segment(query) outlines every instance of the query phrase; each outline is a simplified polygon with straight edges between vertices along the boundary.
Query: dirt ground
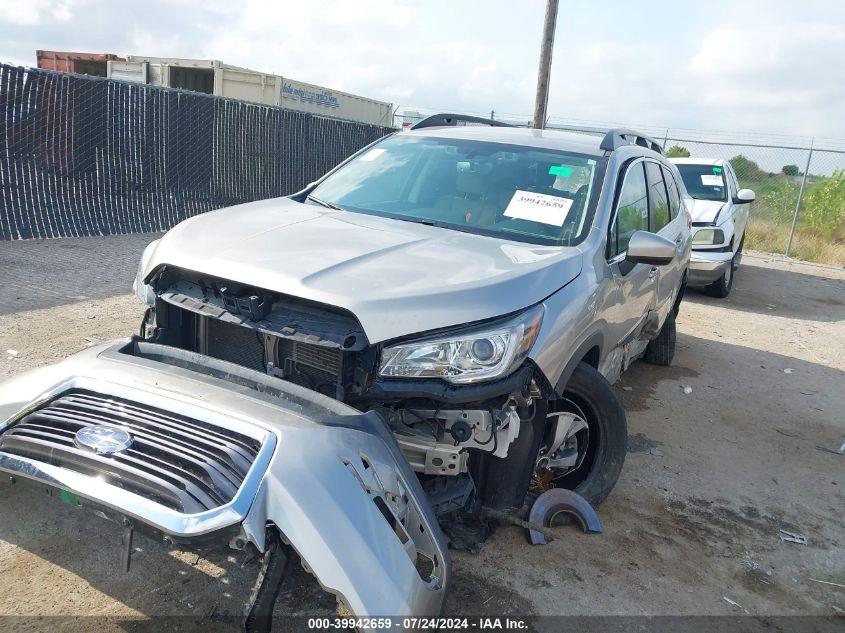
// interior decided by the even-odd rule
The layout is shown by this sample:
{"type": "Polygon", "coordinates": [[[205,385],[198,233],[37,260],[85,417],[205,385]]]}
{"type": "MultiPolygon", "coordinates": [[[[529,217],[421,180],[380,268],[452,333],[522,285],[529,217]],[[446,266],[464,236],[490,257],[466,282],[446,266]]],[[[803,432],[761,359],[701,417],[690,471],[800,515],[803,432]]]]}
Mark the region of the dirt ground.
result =
{"type": "MultiPolygon", "coordinates": [[[[845,600],[845,456],[834,453],[845,441],[845,270],[790,262],[755,252],[746,256],[730,298],[721,301],[690,291],[678,318],[678,342],[674,367],[660,368],[637,362],[616,386],[629,418],[629,454],[617,488],[599,510],[606,531],[587,536],[571,525],[558,528],[559,538],[547,546],[530,546],[522,528],[501,528],[478,555],[454,553],[454,579],[447,610],[450,614],[531,615],[843,615],[845,600]],[[806,536],[806,545],[781,540],[779,529],[806,536]]],[[[160,614],[194,615],[211,622],[240,613],[257,569],[255,562],[223,550],[197,554],[170,551],[139,536],[130,574],[119,572],[120,536],[112,524],[51,499],[0,486],[0,615],[93,615],[133,617],[160,614]]],[[[94,341],[133,333],[142,311],[133,296],[122,295],[0,316],[0,378],[60,359],[94,341]]],[[[298,572],[294,588],[281,598],[277,613],[334,613],[334,603],[305,572],[298,572]]]]}

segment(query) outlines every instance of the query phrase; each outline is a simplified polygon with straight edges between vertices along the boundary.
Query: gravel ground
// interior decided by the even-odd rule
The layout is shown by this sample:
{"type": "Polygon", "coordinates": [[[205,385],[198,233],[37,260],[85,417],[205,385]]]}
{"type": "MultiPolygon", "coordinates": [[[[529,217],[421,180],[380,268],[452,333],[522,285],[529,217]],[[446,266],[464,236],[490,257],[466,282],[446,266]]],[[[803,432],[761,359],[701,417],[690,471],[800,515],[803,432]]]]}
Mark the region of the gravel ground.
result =
{"type": "Polygon", "coordinates": [[[160,234],[135,234],[110,236],[0,242],[0,270],[7,271],[0,284],[0,314],[8,314],[123,294],[130,288],[144,247],[160,234]]]}
{"type": "MultiPolygon", "coordinates": [[[[618,487],[600,509],[606,532],[587,536],[571,525],[559,528],[560,537],[547,546],[529,546],[523,529],[501,528],[478,555],[454,553],[454,581],[447,608],[450,614],[530,615],[841,615],[845,607],[845,477],[845,456],[832,453],[845,439],[845,270],[790,262],[753,252],[746,256],[728,300],[711,299],[691,290],[680,311],[675,365],[664,369],[637,362],[615,386],[629,416],[629,454],[618,487]],[[780,540],[781,529],[807,536],[805,545],[780,540]]],[[[120,537],[113,525],[48,498],[5,487],[0,492],[0,615],[95,615],[127,617],[168,614],[200,616],[212,624],[226,614],[239,614],[257,570],[256,563],[225,552],[170,552],[139,536],[131,573],[119,572],[120,537]]],[[[0,379],[62,358],[92,341],[134,333],[142,312],[134,297],[81,288],[69,293],[100,298],[58,306],[49,296],[42,307],[20,311],[0,303],[0,379]],[[18,350],[17,358],[9,358],[6,349],[18,350]]],[[[276,613],[334,613],[334,603],[305,572],[298,572],[293,589],[281,599],[276,613]]],[[[131,279],[134,263],[126,270],[99,257],[90,278],[131,279]]],[[[31,269],[21,288],[62,271],[31,269]]],[[[110,626],[90,619],[73,627],[103,630],[110,626]]],[[[131,244],[140,253],[142,239],[131,244]]]]}

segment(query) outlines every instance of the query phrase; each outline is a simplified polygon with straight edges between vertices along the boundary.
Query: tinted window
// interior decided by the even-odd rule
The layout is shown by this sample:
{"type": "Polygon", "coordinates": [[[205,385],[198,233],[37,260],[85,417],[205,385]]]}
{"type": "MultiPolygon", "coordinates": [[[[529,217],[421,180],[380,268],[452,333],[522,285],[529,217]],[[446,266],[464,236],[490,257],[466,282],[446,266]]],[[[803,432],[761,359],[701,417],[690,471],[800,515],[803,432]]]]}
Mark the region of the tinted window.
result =
{"type": "Polygon", "coordinates": [[[680,206],[680,194],[673,176],[669,170],[665,167],[663,167],[664,179],[666,183],[669,196],[669,206],[671,218],[675,218],[679,212],[680,206]]]}
{"type": "Polygon", "coordinates": [[[636,230],[648,230],[648,210],[646,182],[643,170],[643,162],[632,165],[627,171],[617,207],[617,214],[611,232],[610,256],[612,257],[626,251],[631,237],[636,230]]]}
{"type": "Polygon", "coordinates": [[[646,171],[649,189],[649,206],[651,219],[650,224],[650,231],[656,232],[662,229],[670,220],[668,198],[660,164],[646,160],[646,171]]]}
{"type": "Polygon", "coordinates": [[[540,148],[455,138],[437,138],[397,134],[382,141],[326,178],[312,193],[313,199],[338,206],[344,210],[414,222],[424,222],[447,228],[530,242],[571,245],[579,242],[590,230],[590,203],[599,178],[599,165],[594,157],[540,148]]]}
{"type": "Polygon", "coordinates": [[[719,201],[725,201],[727,188],[725,182],[722,168],[718,166],[693,164],[676,164],[690,197],[697,199],[719,201]]]}

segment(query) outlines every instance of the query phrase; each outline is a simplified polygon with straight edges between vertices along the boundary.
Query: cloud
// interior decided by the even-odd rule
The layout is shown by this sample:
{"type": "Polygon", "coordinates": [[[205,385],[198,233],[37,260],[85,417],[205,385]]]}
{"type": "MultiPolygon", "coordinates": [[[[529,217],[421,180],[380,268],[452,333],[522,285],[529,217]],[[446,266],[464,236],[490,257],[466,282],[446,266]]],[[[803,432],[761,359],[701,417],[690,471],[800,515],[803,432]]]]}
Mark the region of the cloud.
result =
{"type": "MultiPolygon", "coordinates": [[[[205,1],[123,0],[120,5],[104,0],[0,0],[0,59],[33,64],[35,48],[214,59],[403,105],[480,113],[499,112],[531,117],[544,1],[489,0],[486,4],[405,0],[287,0],[205,1]]],[[[729,3],[714,12],[709,4],[653,1],[644,7],[639,3],[566,3],[559,13],[549,108],[551,114],[563,119],[674,127],[845,137],[845,118],[841,114],[845,88],[844,3],[801,2],[729,3]]]]}
{"type": "Polygon", "coordinates": [[[725,119],[737,125],[753,127],[759,121],[776,122],[782,131],[810,135],[816,130],[821,117],[829,119],[838,135],[845,135],[845,128],[841,124],[841,109],[845,99],[845,67],[842,62],[845,51],[845,30],[832,24],[816,23],[791,23],[775,25],[763,25],[754,29],[730,28],[715,29],[704,38],[699,49],[689,64],[688,80],[691,85],[697,85],[702,106],[724,111],[725,119]]]}
{"type": "Polygon", "coordinates": [[[0,6],[0,22],[5,22],[21,26],[37,25],[41,20],[43,15],[53,3],[48,0],[4,0],[0,6]]]}

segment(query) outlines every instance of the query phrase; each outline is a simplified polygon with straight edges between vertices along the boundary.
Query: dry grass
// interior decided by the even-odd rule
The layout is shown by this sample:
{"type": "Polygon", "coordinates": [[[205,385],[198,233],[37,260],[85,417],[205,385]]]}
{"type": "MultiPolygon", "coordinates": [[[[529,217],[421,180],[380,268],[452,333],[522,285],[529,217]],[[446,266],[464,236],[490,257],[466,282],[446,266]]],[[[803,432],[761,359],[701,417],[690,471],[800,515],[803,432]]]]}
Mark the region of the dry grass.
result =
{"type": "MultiPolygon", "coordinates": [[[[845,265],[845,236],[837,235],[832,238],[821,236],[805,226],[798,225],[794,236],[790,256],[796,259],[807,261],[829,264],[845,265]]],[[[749,222],[746,232],[745,248],[781,254],[785,253],[789,234],[790,226],[752,217],[749,222]]]]}

